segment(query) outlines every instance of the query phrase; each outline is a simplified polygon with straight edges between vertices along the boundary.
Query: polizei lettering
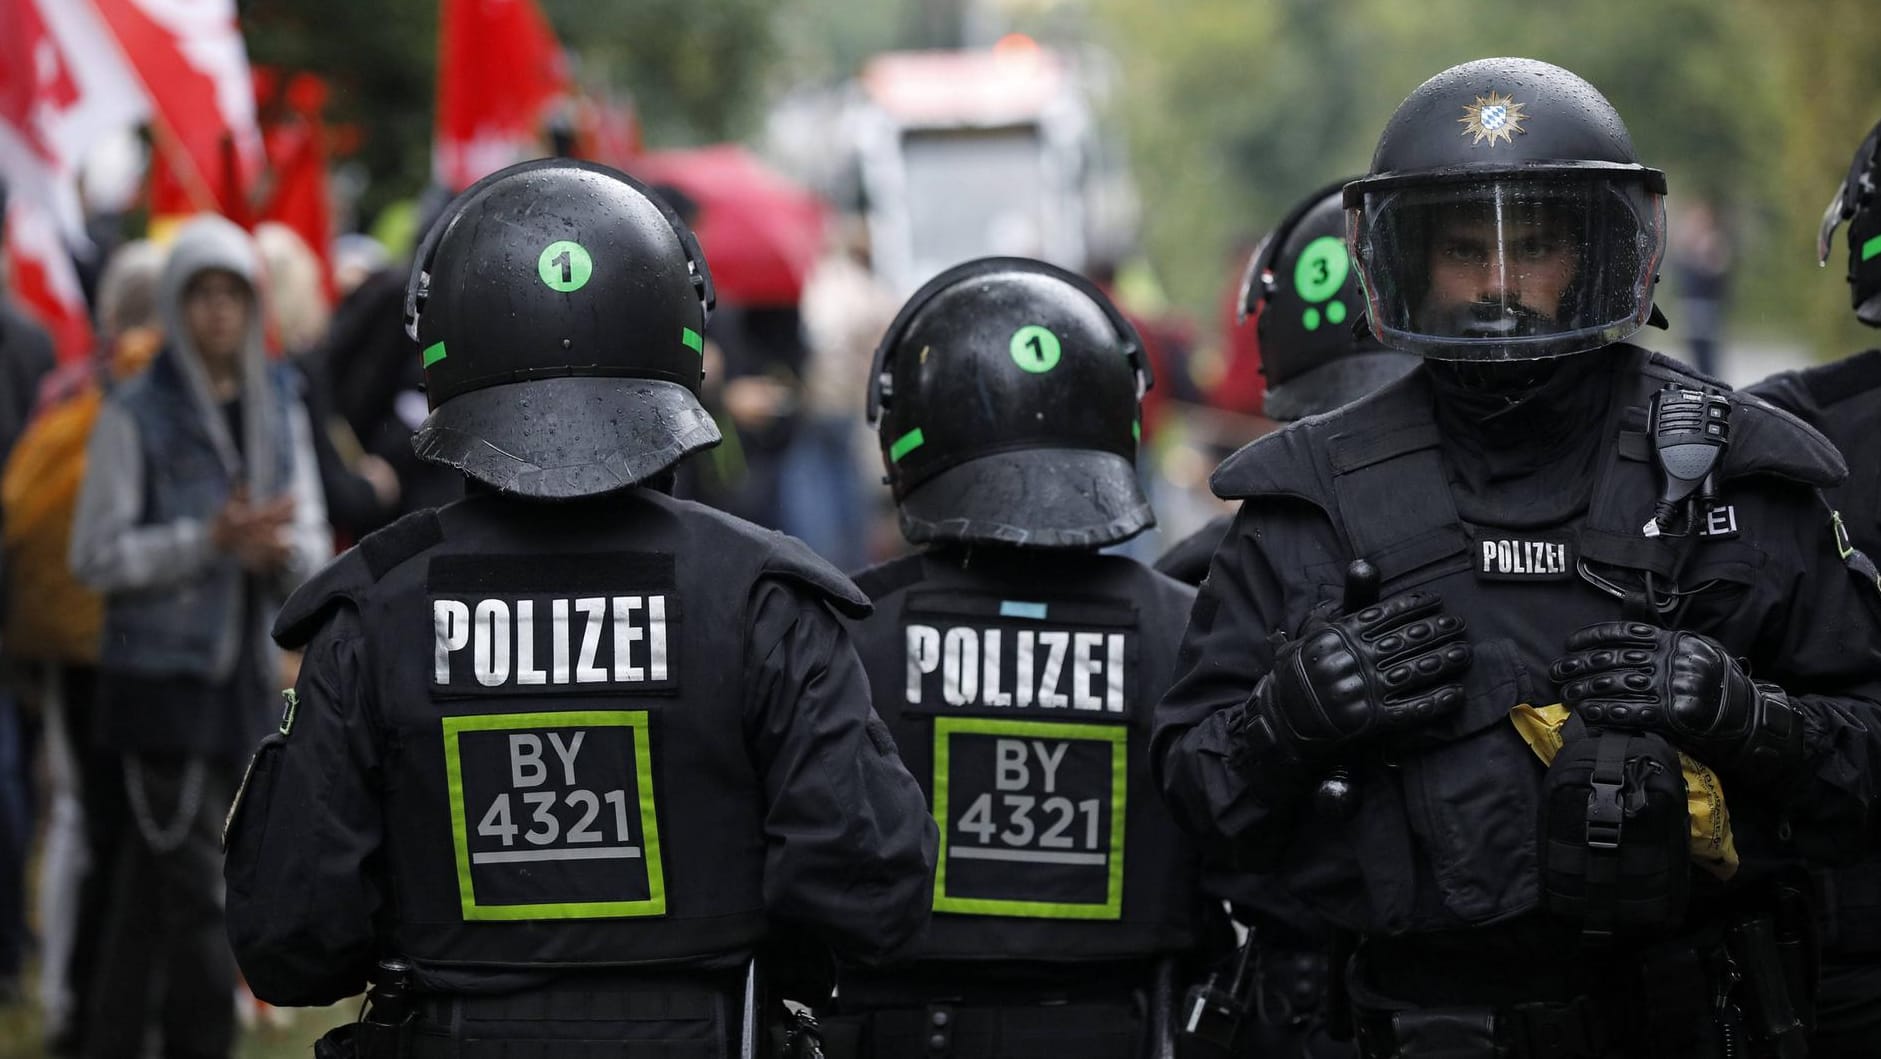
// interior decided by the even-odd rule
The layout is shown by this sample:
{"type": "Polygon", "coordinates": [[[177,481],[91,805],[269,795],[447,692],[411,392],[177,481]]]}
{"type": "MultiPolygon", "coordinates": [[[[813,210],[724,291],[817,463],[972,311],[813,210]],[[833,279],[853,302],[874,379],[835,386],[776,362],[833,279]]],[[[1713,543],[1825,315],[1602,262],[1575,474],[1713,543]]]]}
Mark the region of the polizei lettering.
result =
{"type": "Polygon", "coordinates": [[[1485,579],[1525,580],[1530,579],[1547,580],[1562,579],[1572,575],[1574,566],[1570,544],[1566,542],[1511,538],[1484,538],[1477,541],[1477,575],[1485,579]]]}
{"type": "Polygon", "coordinates": [[[910,624],[905,627],[906,657],[906,700],[909,705],[922,705],[938,675],[938,694],[948,707],[982,706],[1122,713],[1126,711],[1126,634],[1119,632],[985,628],[910,624]]]}
{"type": "Polygon", "coordinates": [[[664,594],[465,600],[435,597],[432,604],[434,635],[434,684],[466,690],[596,685],[637,686],[670,684],[668,597],[664,594]]]}

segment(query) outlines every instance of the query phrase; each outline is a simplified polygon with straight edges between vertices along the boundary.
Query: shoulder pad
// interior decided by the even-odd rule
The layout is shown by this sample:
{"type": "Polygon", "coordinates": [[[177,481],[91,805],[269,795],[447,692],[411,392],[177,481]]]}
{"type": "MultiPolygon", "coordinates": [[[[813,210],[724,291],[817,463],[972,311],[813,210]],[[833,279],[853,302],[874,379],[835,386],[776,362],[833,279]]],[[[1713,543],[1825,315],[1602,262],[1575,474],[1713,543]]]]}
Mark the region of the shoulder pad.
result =
{"type": "Polygon", "coordinates": [[[271,635],[282,648],[295,649],[309,642],[329,609],[342,603],[356,603],[359,596],[393,568],[444,540],[436,511],[427,509],[408,515],[371,534],[317,572],[288,598],[275,620],[271,635]]]}
{"type": "Polygon", "coordinates": [[[1731,442],[1725,458],[1722,478],[1731,479],[1768,475],[1819,488],[1835,485],[1847,477],[1848,467],[1842,455],[1829,440],[1803,420],[1756,395],[1738,390],[1729,394],[1731,402],[1731,442]]]}
{"type": "Polygon", "coordinates": [[[872,600],[879,601],[882,597],[922,580],[923,558],[919,553],[903,556],[865,569],[852,576],[854,584],[872,600]]]}
{"type": "Polygon", "coordinates": [[[1730,386],[1722,380],[1701,372],[1689,364],[1661,353],[1626,343],[1619,343],[1618,347],[1639,358],[1636,362],[1644,373],[1658,377],[1670,377],[1680,382],[1705,386],[1718,390],[1731,390],[1730,386]]]}
{"type": "Polygon", "coordinates": [[[1872,349],[1831,363],[1780,373],[1745,389],[1810,421],[1823,410],[1851,400],[1871,400],[1874,393],[1881,390],[1881,349],[1872,349]]]}
{"type": "Polygon", "coordinates": [[[1226,500],[1275,495],[1293,496],[1324,507],[1316,450],[1323,449],[1337,412],[1298,421],[1248,443],[1221,463],[1211,476],[1209,486],[1216,496],[1226,500]]]}
{"type": "Polygon", "coordinates": [[[843,616],[858,620],[866,617],[874,610],[870,599],[856,584],[799,540],[786,534],[773,533],[770,551],[759,571],[759,577],[775,577],[808,589],[831,604],[843,616]]]}

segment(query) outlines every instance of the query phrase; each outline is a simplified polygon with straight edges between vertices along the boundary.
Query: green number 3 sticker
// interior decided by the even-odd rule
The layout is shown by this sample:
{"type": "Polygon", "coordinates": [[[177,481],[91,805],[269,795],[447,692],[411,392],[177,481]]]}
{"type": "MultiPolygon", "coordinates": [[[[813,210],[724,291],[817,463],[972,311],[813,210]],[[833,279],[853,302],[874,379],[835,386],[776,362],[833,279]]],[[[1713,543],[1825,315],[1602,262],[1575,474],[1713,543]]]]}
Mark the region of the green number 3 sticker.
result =
{"type": "Polygon", "coordinates": [[[1023,370],[1033,373],[1043,373],[1051,371],[1059,362],[1061,355],[1060,341],[1053,332],[1041,325],[1028,325],[1014,332],[1010,341],[1009,350],[1014,361],[1023,370]]]}
{"type": "Polygon", "coordinates": [[[545,248],[538,259],[538,271],[542,282],[553,290],[566,293],[580,290],[588,281],[592,272],[592,261],[590,255],[580,244],[570,241],[558,241],[545,248]]]}

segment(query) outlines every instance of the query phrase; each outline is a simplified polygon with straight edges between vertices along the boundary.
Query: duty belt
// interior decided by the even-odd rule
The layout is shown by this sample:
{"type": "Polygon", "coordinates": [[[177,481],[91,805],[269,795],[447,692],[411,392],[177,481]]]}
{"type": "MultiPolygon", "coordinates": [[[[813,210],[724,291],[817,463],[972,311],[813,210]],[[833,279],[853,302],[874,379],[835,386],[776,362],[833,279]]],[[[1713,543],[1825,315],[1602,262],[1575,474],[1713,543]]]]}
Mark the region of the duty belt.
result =
{"type": "Polygon", "coordinates": [[[1597,1059],[1609,1055],[1613,1046],[1606,1021],[1596,1005],[1584,997],[1565,1003],[1529,1003],[1500,1008],[1419,1008],[1397,1011],[1355,1010],[1356,1045],[1363,1059],[1418,1059],[1425,1056],[1477,1055],[1499,1059],[1597,1059]]]}
{"type": "Polygon", "coordinates": [[[523,1059],[547,1053],[571,1059],[631,1056],[635,1059],[727,1059],[736,1049],[738,997],[726,988],[704,983],[663,980],[631,985],[584,985],[569,981],[507,994],[418,997],[400,1059],[523,1059]]]}

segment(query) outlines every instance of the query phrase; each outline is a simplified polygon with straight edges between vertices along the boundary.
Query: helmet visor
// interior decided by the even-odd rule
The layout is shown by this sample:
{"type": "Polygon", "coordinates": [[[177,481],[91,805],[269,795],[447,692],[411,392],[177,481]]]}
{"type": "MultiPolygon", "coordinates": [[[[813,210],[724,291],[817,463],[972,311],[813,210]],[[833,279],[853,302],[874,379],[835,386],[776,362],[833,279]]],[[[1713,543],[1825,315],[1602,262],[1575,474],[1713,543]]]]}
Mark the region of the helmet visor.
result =
{"type": "Polygon", "coordinates": [[[1651,315],[1651,292],[1664,247],[1664,199],[1635,179],[1592,177],[1572,179],[1550,176],[1486,176],[1450,182],[1389,186],[1366,192],[1348,216],[1349,235],[1365,286],[1372,329],[1384,344],[1438,359],[1476,361],[1539,359],[1599,348],[1637,331],[1651,315]]]}

